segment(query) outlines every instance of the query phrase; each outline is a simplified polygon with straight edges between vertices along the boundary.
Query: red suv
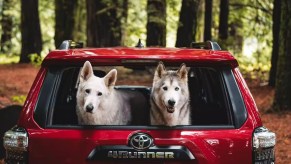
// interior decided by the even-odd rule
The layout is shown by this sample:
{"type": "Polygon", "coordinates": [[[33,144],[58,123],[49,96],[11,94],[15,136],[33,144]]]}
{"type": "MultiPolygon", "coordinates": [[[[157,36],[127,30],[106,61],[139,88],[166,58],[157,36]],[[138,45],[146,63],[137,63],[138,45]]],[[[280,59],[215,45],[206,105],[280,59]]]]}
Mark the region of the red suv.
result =
{"type": "Polygon", "coordinates": [[[258,110],[249,90],[239,70],[237,61],[229,52],[220,50],[219,45],[214,42],[192,43],[190,48],[145,48],[140,44],[133,48],[116,47],[112,48],[82,48],[81,44],[71,41],[64,41],[58,50],[51,51],[43,61],[41,68],[29,93],[17,125],[6,133],[4,137],[4,146],[6,150],[6,163],[13,163],[93,163],[195,163],[199,164],[218,163],[228,164],[236,163],[247,164],[245,163],[268,164],[274,163],[275,134],[263,127],[258,110]],[[150,125],[149,116],[150,104],[136,108],[134,114],[139,115],[143,119],[129,125],[79,125],[76,113],[76,95],[80,70],[85,62],[89,60],[93,67],[95,76],[103,77],[110,69],[115,68],[118,72],[117,84],[114,89],[121,90],[129,90],[142,93],[149,101],[155,68],[161,60],[167,68],[178,69],[182,62],[186,64],[188,72],[188,84],[190,97],[191,115],[191,125],[163,126],[150,125]]]}

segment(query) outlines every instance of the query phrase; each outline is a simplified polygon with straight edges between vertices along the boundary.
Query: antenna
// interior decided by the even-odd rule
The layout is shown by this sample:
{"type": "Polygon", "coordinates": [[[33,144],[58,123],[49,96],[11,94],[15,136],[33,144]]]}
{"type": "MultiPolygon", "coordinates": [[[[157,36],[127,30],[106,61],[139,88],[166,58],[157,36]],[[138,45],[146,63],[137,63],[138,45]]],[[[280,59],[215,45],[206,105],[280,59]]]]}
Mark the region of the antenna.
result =
{"type": "Polygon", "coordinates": [[[143,48],[145,46],[141,43],[141,39],[139,39],[138,42],[135,47],[139,48],[143,48]]]}

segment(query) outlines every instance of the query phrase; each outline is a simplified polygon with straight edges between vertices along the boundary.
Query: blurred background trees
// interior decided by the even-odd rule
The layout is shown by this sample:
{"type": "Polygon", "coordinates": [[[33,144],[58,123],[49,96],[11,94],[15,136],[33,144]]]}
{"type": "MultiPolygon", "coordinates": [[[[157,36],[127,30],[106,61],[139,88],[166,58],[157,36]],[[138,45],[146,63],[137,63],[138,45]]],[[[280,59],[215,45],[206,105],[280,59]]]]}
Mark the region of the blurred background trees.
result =
{"type": "Polygon", "coordinates": [[[204,39],[203,39],[204,41],[211,40],[212,40],[212,26],[213,22],[212,21],[212,17],[213,13],[212,12],[213,4],[213,0],[205,0],[205,9],[204,14],[205,12],[204,17],[204,39]]]}
{"type": "Polygon", "coordinates": [[[3,31],[1,34],[1,46],[0,48],[1,52],[8,53],[11,48],[11,42],[10,42],[12,38],[13,19],[13,16],[10,11],[13,9],[13,4],[16,2],[12,0],[3,0],[2,4],[2,8],[1,17],[2,17],[1,22],[2,31],[3,31]]]}
{"type": "Polygon", "coordinates": [[[147,30],[147,34],[146,45],[149,46],[160,46],[165,47],[166,45],[166,27],[167,23],[166,18],[167,15],[166,10],[167,6],[166,4],[166,0],[148,0],[147,3],[147,24],[146,28],[147,30]]]}
{"type": "Polygon", "coordinates": [[[100,47],[119,46],[121,45],[122,31],[122,20],[124,15],[122,14],[123,12],[123,3],[127,3],[127,1],[111,0],[113,1],[105,0],[98,1],[94,0],[88,0],[86,1],[87,11],[87,45],[93,47],[100,47]]]}
{"type": "Polygon", "coordinates": [[[35,54],[40,55],[40,54],[42,50],[42,38],[41,33],[39,16],[38,5],[38,0],[21,0],[21,27],[20,25],[22,39],[21,40],[21,50],[19,63],[28,63],[31,61],[29,57],[30,54],[35,54]]]}
{"type": "MultiPolygon", "coordinates": [[[[290,17],[289,8],[291,3],[287,0],[272,0],[268,1],[246,0],[220,0],[216,1],[210,0],[116,0],[57,0],[53,1],[39,0],[0,0],[0,63],[15,62],[29,62],[40,56],[43,58],[49,51],[58,47],[63,40],[70,39],[85,42],[85,46],[94,47],[125,46],[134,47],[140,37],[146,46],[188,47],[191,41],[200,41],[209,40],[218,41],[222,48],[231,52],[238,60],[241,69],[246,79],[255,81],[260,85],[283,86],[280,90],[288,88],[282,84],[285,78],[289,80],[287,70],[291,70],[289,60],[290,52],[287,45],[291,46],[286,30],[291,29],[290,24],[286,23],[290,17]]],[[[277,95],[283,95],[279,91],[277,95]]],[[[287,96],[289,101],[291,97],[287,96]]]]}
{"type": "Polygon", "coordinates": [[[281,14],[281,0],[274,0],[272,19],[273,21],[272,34],[273,38],[272,45],[271,65],[269,76],[269,86],[270,86],[274,87],[275,85],[276,79],[277,65],[279,49],[279,39],[281,14]]]}
{"type": "Polygon", "coordinates": [[[290,85],[291,79],[291,16],[290,18],[291,12],[291,1],[289,0],[282,0],[281,3],[281,11],[279,37],[279,45],[278,58],[277,67],[275,88],[274,109],[277,110],[291,110],[291,83],[290,85]]]}
{"type": "Polygon", "coordinates": [[[73,34],[74,29],[75,31],[75,24],[77,24],[77,20],[75,20],[78,5],[77,0],[55,0],[55,34],[54,39],[55,43],[55,47],[57,47],[61,44],[64,39],[62,38],[67,38],[68,40],[72,40],[74,39],[73,34]]]}
{"type": "Polygon", "coordinates": [[[200,0],[183,0],[179,18],[177,33],[176,45],[174,46],[179,47],[189,47],[190,43],[194,41],[196,41],[196,32],[198,21],[197,19],[198,15],[198,9],[200,4],[200,0]]]}

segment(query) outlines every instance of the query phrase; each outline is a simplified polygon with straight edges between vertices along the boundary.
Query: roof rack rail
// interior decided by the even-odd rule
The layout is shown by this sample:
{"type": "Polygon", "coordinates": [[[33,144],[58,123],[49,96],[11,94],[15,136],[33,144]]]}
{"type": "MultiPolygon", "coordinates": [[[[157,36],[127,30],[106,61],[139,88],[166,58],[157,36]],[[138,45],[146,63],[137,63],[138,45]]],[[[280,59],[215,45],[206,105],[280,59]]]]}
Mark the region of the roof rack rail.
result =
{"type": "Polygon", "coordinates": [[[83,48],[83,44],[84,46],[83,42],[77,42],[70,40],[64,40],[60,46],[57,48],[60,50],[65,50],[77,48],[83,48]]]}
{"type": "Polygon", "coordinates": [[[192,42],[190,46],[192,48],[202,49],[213,50],[221,50],[221,49],[217,42],[209,41],[205,41],[207,42],[192,42]]]}

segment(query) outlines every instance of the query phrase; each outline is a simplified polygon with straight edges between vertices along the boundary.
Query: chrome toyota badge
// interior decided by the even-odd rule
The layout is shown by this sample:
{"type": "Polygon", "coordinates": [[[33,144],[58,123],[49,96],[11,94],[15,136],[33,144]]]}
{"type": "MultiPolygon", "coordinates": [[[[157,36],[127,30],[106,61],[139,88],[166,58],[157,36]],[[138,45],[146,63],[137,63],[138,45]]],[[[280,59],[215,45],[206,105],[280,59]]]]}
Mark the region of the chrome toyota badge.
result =
{"type": "Polygon", "coordinates": [[[153,145],[153,138],[147,134],[143,133],[137,133],[133,135],[132,135],[129,140],[129,145],[135,149],[138,150],[143,150],[147,149],[153,145]]]}

